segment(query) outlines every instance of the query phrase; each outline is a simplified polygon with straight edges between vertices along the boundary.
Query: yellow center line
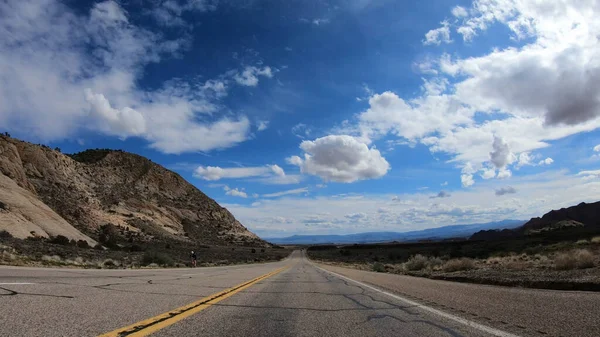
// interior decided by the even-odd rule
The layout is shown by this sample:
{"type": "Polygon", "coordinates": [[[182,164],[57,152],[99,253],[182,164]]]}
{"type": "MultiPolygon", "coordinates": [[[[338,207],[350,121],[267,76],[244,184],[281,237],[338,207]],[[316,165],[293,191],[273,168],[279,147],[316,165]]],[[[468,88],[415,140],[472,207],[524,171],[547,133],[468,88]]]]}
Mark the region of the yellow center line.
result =
{"type": "Polygon", "coordinates": [[[241,284],[222,291],[186,305],[169,311],[165,313],[146,319],[125,327],[103,334],[97,337],[117,337],[130,336],[128,337],[146,336],[175,323],[185,318],[195,314],[261,281],[277,274],[290,267],[283,267],[241,284]]]}

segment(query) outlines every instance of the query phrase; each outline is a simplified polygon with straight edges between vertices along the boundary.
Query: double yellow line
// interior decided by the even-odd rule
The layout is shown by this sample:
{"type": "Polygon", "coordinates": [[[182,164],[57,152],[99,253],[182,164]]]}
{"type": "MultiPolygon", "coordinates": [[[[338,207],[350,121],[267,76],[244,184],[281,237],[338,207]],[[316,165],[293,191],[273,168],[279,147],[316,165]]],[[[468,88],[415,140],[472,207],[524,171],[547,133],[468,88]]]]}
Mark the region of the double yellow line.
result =
{"type": "Polygon", "coordinates": [[[275,275],[287,269],[289,267],[283,267],[272,272],[263,275],[241,284],[217,293],[181,307],[174,309],[170,311],[113,331],[101,335],[98,337],[122,337],[127,336],[129,337],[146,336],[175,323],[185,318],[195,314],[259,282],[275,275]]]}

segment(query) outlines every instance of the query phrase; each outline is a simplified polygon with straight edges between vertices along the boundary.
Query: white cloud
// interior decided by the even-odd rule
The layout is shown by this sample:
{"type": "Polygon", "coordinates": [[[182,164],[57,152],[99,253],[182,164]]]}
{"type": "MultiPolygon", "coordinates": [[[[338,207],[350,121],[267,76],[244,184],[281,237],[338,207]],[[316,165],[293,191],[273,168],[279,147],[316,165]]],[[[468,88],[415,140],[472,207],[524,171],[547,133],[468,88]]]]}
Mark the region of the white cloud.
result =
{"type": "Polygon", "coordinates": [[[512,172],[509,170],[505,168],[498,170],[497,178],[500,179],[504,179],[509,178],[512,176],[512,172]]]}
{"type": "Polygon", "coordinates": [[[461,177],[461,183],[463,187],[468,187],[474,185],[474,181],[473,176],[472,174],[462,174],[461,177]]]}
{"type": "Polygon", "coordinates": [[[267,121],[259,121],[257,126],[257,130],[259,131],[263,131],[267,129],[268,127],[269,122],[267,121]]]}
{"type": "MultiPolygon", "coordinates": [[[[503,219],[524,219],[540,216],[553,209],[575,205],[581,202],[597,202],[600,191],[600,180],[594,179],[586,180],[577,175],[571,175],[563,171],[548,171],[540,174],[526,177],[513,177],[510,184],[518,193],[507,193],[501,198],[490,192],[508,188],[501,180],[486,180],[469,189],[453,191],[452,198],[435,199],[435,204],[429,196],[421,193],[398,195],[394,201],[391,194],[369,194],[362,198],[346,198],[330,196],[298,197],[288,196],[272,200],[266,199],[256,206],[234,205],[224,205],[246,226],[262,235],[266,235],[285,231],[289,235],[299,233],[311,234],[350,233],[376,231],[402,231],[417,230],[436,226],[472,223],[481,223],[503,219]],[[362,213],[361,217],[370,221],[353,221],[345,216],[362,213]],[[281,217],[291,220],[285,223],[271,221],[275,217],[281,217]]],[[[593,172],[600,178],[600,172],[593,172]]]]}
{"type": "Polygon", "coordinates": [[[500,137],[494,136],[494,140],[492,146],[493,150],[490,154],[490,159],[491,163],[495,165],[496,168],[501,169],[505,167],[510,162],[512,153],[511,152],[509,146],[504,139],[500,137]]]}
{"type": "Polygon", "coordinates": [[[320,138],[313,141],[303,141],[299,147],[305,152],[303,160],[298,157],[294,157],[288,158],[288,162],[299,164],[303,173],[319,176],[326,181],[332,181],[350,183],[358,180],[373,179],[384,176],[390,168],[389,163],[383,158],[378,150],[374,148],[370,148],[365,144],[358,141],[354,138],[350,136],[340,135],[332,135],[320,138]]]}
{"type": "Polygon", "coordinates": [[[457,6],[452,9],[452,15],[458,18],[461,18],[469,16],[467,11],[464,7],[458,6],[457,6]]]}
{"type": "Polygon", "coordinates": [[[209,166],[205,167],[200,165],[194,172],[194,177],[201,178],[205,180],[214,181],[222,179],[232,179],[254,177],[263,176],[267,176],[273,173],[273,169],[269,166],[253,167],[243,167],[225,168],[209,166]]]}
{"type": "MultiPolygon", "coordinates": [[[[115,1],[105,1],[94,4],[88,13],[75,12],[58,0],[8,0],[0,3],[0,82],[4,83],[0,88],[0,127],[10,130],[15,134],[48,141],[74,137],[83,130],[90,129],[124,138],[134,136],[147,140],[151,147],[166,153],[179,153],[229,148],[250,138],[250,124],[247,117],[240,115],[223,117],[218,114],[221,108],[217,100],[226,94],[226,82],[211,80],[201,83],[171,80],[150,91],[140,88],[138,84],[146,65],[179,55],[189,47],[190,41],[187,36],[169,40],[130,21],[128,13],[115,1]]],[[[258,71],[265,76],[269,75],[268,67],[258,71]]],[[[200,2],[188,2],[197,8],[200,2]]]]}
{"type": "Polygon", "coordinates": [[[317,26],[329,23],[331,21],[328,19],[314,19],[313,18],[312,23],[317,26]]]}
{"type": "Polygon", "coordinates": [[[592,149],[596,152],[600,152],[600,144],[598,145],[597,145],[592,149]]]}
{"type": "Polygon", "coordinates": [[[484,179],[490,179],[496,177],[496,169],[494,168],[483,168],[482,171],[481,177],[484,179]]]}
{"type": "Polygon", "coordinates": [[[555,161],[551,158],[549,157],[545,159],[540,161],[538,164],[539,165],[549,165],[553,163],[555,161]]]}
{"type": "Polygon", "coordinates": [[[514,194],[517,192],[516,189],[510,186],[506,186],[499,189],[495,190],[495,195],[498,196],[502,196],[508,194],[514,194]]]}
{"type": "Polygon", "coordinates": [[[441,22],[442,27],[428,31],[425,36],[425,40],[423,42],[424,45],[432,45],[430,44],[440,45],[442,42],[447,43],[451,43],[452,41],[450,37],[450,29],[448,21],[441,22]]]}
{"type": "Polygon", "coordinates": [[[278,176],[285,176],[285,172],[284,171],[280,166],[276,165],[269,165],[269,166],[274,174],[278,176]]]}
{"type": "Polygon", "coordinates": [[[301,188],[288,190],[274,193],[267,194],[263,194],[262,197],[269,198],[278,197],[288,195],[290,195],[308,193],[308,188],[304,187],[306,188],[301,188]]]}
{"type": "Polygon", "coordinates": [[[583,179],[587,180],[596,179],[600,177],[600,170],[588,170],[586,171],[581,171],[576,175],[583,177],[583,179]]]}
{"type": "Polygon", "coordinates": [[[305,138],[310,136],[312,130],[305,124],[301,123],[300,123],[291,128],[291,132],[297,137],[301,139],[305,139],[305,138]]]}
{"type": "Polygon", "coordinates": [[[160,24],[166,26],[185,26],[188,24],[182,19],[182,15],[188,12],[202,12],[213,11],[217,9],[217,0],[186,0],[182,1],[172,0],[167,0],[165,1],[161,0],[159,1],[151,2],[152,8],[146,11],[160,24]]]}
{"type": "Polygon", "coordinates": [[[301,166],[303,163],[302,159],[298,156],[292,156],[287,158],[286,157],[286,162],[289,164],[297,166],[301,166]]]}
{"type": "Polygon", "coordinates": [[[243,198],[247,198],[248,197],[247,193],[237,188],[232,189],[227,186],[224,186],[224,190],[226,191],[226,195],[234,196],[243,198]]]}
{"type": "MultiPolygon", "coordinates": [[[[506,25],[516,38],[528,36],[521,47],[496,48],[479,56],[455,59],[445,54],[436,61],[426,61],[428,73],[435,76],[426,82],[446,85],[426,85],[423,94],[408,101],[389,91],[370,96],[368,109],[359,114],[357,125],[344,125],[344,130],[368,143],[389,135],[428,146],[432,153],[442,152],[451,156],[451,161],[461,166],[471,165],[477,171],[492,164],[498,168],[507,168],[500,173],[500,178],[508,178],[512,164],[515,168],[534,163],[532,151],[550,146],[550,142],[575,134],[597,129],[600,125],[600,93],[592,89],[600,86],[600,54],[600,42],[597,38],[600,22],[594,18],[600,14],[600,5],[593,1],[548,3],[511,0],[503,1],[476,0],[461,25],[472,28],[473,34],[485,29],[492,23],[506,25]]],[[[464,173],[461,179],[465,187],[474,184],[473,173],[464,173]]]]}
{"type": "Polygon", "coordinates": [[[448,182],[446,181],[443,183],[439,185],[443,186],[447,186],[448,184],[448,182]]]}
{"type": "Polygon", "coordinates": [[[146,130],[146,122],[143,116],[137,111],[127,107],[120,110],[113,109],[107,99],[101,94],[95,94],[89,89],[85,89],[85,99],[90,104],[92,116],[101,124],[100,128],[105,130],[105,132],[109,134],[113,133],[122,137],[142,135],[146,130]]]}
{"type": "Polygon", "coordinates": [[[252,87],[256,86],[259,82],[258,76],[263,76],[269,78],[273,77],[272,71],[270,67],[266,66],[261,69],[254,66],[248,66],[240,73],[235,73],[233,77],[236,82],[241,85],[246,86],[252,86],[252,87]]]}

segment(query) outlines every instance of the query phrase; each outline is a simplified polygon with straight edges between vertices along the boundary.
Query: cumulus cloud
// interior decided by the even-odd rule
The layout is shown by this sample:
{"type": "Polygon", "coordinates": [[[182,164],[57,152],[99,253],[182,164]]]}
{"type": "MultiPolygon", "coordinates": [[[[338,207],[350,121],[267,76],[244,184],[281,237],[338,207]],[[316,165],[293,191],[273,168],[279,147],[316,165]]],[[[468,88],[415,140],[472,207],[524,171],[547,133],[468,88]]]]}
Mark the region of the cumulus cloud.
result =
{"type": "Polygon", "coordinates": [[[274,174],[278,176],[285,176],[285,172],[284,171],[280,166],[276,165],[268,165],[271,169],[274,174]]]}
{"type": "MultiPolygon", "coordinates": [[[[210,80],[199,83],[193,80],[169,80],[149,91],[138,86],[147,64],[160,62],[164,59],[179,56],[189,48],[191,40],[187,35],[170,40],[137,24],[117,2],[109,0],[95,3],[88,12],[73,11],[59,0],[34,1],[30,0],[9,0],[0,3],[0,82],[4,83],[0,88],[0,127],[10,130],[15,134],[49,141],[76,136],[82,130],[90,129],[123,138],[139,137],[149,142],[150,147],[166,153],[179,153],[229,148],[250,138],[250,123],[244,115],[220,115],[221,109],[218,99],[226,95],[226,80],[210,80]]],[[[256,71],[261,76],[272,76],[270,68],[264,67],[256,71]]],[[[193,7],[198,8],[199,2],[193,2],[193,7]]]]}
{"type": "Polygon", "coordinates": [[[137,111],[127,107],[119,110],[112,108],[107,99],[101,94],[95,94],[89,89],[85,89],[85,99],[90,105],[90,112],[98,121],[102,125],[101,128],[105,130],[105,132],[110,134],[113,133],[122,137],[142,135],[146,130],[146,122],[143,115],[137,111]]]}
{"type": "Polygon", "coordinates": [[[504,179],[509,178],[512,176],[512,172],[508,169],[504,168],[498,171],[497,178],[500,179],[504,179]]]}
{"type": "Polygon", "coordinates": [[[224,190],[226,191],[226,195],[234,196],[243,198],[247,198],[248,197],[247,193],[242,190],[240,190],[237,188],[232,189],[227,186],[224,186],[224,190]]]}
{"type": "Polygon", "coordinates": [[[469,16],[467,11],[464,7],[460,6],[457,6],[453,8],[451,12],[454,17],[461,18],[469,16]]]}
{"type": "Polygon", "coordinates": [[[600,144],[598,145],[597,145],[592,149],[596,152],[600,152],[600,144]]]}
{"type": "Polygon", "coordinates": [[[437,195],[429,197],[432,198],[447,198],[451,196],[451,194],[445,191],[440,191],[437,195]]]}
{"type": "Polygon", "coordinates": [[[288,162],[299,165],[303,173],[319,176],[325,181],[332,181],[350,183],[360,180],[380,178],[386,174],[390,167],[389,163],[383,158],[378,150],[374,148],[370,148],[365,144],[360,142],[353,137],[344,135],[331,135],[311,141],[303,141],[299,147],[305,152],[304,159],[296,156],[288,158],[288,162]]]}
{"type": "Polygon", "coordinates": [[[268,78],[272,78],[273,74],[271,68],[267,66],[260,68],[253,66],[248,66],[240,73],[236,73],[233,78],[239,84],[245,86],[249,86],[254,87],[260,82],[258,76],[263,76],[268,78]]]}
{"type": "Polygon", "coordinates": [[[472,174],[462,174],[461,177],[461,183],[463,187],[468,187],[474,185],[474,181],[473,176],[472,174]]]}
{"type": "Polygon", "coordinates": [[[499,189],[495,190],[495,195],[498,196],[502,196],[508,194],[514,194],[517,192],[516,189],[510,186],[506,186],[499,189]]]}
{"type": "Polygon", "coordinates": [[[490,161],[499,169],[506,167],[510,160],[512,154],[510,150],[509,146],[504,139],[500,137],[494,136],[494,140],[492,146],[493,150],[490,154],[490,161]]]}
{"type": "Polygon", "coordinates": [[[482,171],[481,177],[484,179],[490,179],[496,177],[496,169],[494,168],[483,168],[482,171]]]}
{"type": "Polygon", "coordinates": [[[538,164],[539,165],[549,165],[553,163],[555,161],[551,158],[549,157],[545,159],[540,161],[538,164]]]}
{"type": "Polygon", "coordinates": [[[424,45],[432,45],[430,44],[440,45],[442,42],[447,43],[451,43],[452,41],[450,37],[450,29],[448,21],[441,22],[442,27],[428,31],[425,36],[425,40],[423,42],[424,45]]]}
{"type": "MultiPolygon", "coordinates": [[[[345,128],[367,143],[390,135],[427,146],[432,153],[442,152],[452,156],[452,161],[462,166],[470,164],[479,170],[491,164],[498,169],[507,168],[499,174],[500,178],[508,176],[512,164],[516,168],[534,163],[532,151],[551,146],[551,142],[578,133],[597,129],[600,124],[600,93],[592,88],[600,87],[600,63],[593,61],[600,58],[600,42],[597,38],[600,24],[595,18],[600,12],[600,6],[593,1],[571,2],[544,2],[475,0],[472,6],[460,12],[456,21],[457,30],[469,41],[492,24],[506,25],[513,39],[523,39],[520,47],[496,48],[482,55],[457,59],[445,54],[433,61],[423,62],[426,73],[434,77],[426,80],[431,84],[444,83],[446,87],[434,85],[426,86],[422,94],[411,99],[405,99],[390,91],[372,95],[369,100],[369,108],[358,115],[357,126],[345,128]]],[[[473,185],[473,173],[462,173],[463,186],[473,185]]]]}

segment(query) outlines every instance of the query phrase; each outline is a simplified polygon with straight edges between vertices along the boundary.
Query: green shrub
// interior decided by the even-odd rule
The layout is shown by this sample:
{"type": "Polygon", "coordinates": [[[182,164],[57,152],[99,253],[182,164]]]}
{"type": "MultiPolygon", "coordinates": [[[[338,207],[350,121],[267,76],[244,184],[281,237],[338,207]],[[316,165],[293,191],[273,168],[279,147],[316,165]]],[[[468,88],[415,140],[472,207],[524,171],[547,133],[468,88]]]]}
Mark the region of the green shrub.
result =
{"type": "Polygon", "coordinates": [[[420,254],[416,254],[418,255],[411,256],[408,261],[404,263],[404,266],[406,270],[411,271],[418,271],[426,268],[428,264],[428,259],[427,257],[420,254]]]}
{"type": "Polygon", "coordinates": [[[372,269],[373,271],[378,272],[384,272],[386,271],[385,268],[383,264],[379,262],[377,262],[373,264],[372,269]]]}

